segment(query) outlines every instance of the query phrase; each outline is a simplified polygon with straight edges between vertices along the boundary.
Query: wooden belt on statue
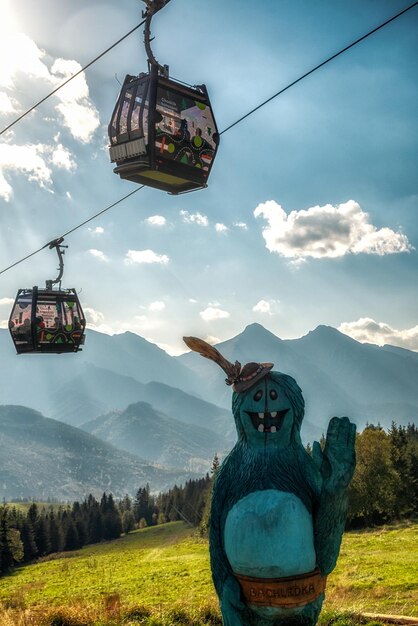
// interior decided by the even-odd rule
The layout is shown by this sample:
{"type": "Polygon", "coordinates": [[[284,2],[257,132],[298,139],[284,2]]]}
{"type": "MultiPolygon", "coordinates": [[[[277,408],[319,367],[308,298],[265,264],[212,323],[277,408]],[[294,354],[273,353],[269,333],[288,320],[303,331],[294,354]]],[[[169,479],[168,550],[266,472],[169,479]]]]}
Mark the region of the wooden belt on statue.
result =
{"type": "Polygon", "coordinates": [[[292,577],[276,578],[257,578],[234,574],[240,584],[244,596],[248,604],[286,608],[293,608],[302,606],[311,602],[317,598],[324,592],[326,584],[326,576],[322,577],[318,569],[309,573],[292,577]]]}

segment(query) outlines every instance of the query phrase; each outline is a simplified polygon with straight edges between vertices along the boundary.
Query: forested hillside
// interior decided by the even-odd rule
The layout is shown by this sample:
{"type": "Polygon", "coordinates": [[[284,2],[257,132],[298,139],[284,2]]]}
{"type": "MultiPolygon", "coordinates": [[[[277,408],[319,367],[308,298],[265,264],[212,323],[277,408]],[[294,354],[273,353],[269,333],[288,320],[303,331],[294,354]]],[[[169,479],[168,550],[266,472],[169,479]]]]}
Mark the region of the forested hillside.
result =
{"type": "MultiPolygon", "coordinates": [[[[24,506],[4,505],[0,511],[0,571],[4,572],[18,564],[54,552],[79,548],[86,544],[99,542],[104,539],[116,538],[135,529],[159,525],[174,521],[184,521],[191,526],[199,527],[203,536],[207,533],[212,483],[219,466],[219,460],[215,454],[212,464],[211,473],[200,479],[187,480],[183,485],[176,485],[168,490],[156,494],[153,485],[139,485],[133,498],[128,495],[116,502],[111,494],[104,494],[99,502],[91,495],[82,502],[74,502],[71,506],[54,504],[48,507],[39,507],[34,503],[24,506]]],[[[397,426],[394,422],[387,432],[379,426],[370,425],[356,437],[357,466],[349,491],[349,502],[346,529],[363,528],[401,520],[414,519],[418,514],[418,430],[415,425],[397,426]]]]}

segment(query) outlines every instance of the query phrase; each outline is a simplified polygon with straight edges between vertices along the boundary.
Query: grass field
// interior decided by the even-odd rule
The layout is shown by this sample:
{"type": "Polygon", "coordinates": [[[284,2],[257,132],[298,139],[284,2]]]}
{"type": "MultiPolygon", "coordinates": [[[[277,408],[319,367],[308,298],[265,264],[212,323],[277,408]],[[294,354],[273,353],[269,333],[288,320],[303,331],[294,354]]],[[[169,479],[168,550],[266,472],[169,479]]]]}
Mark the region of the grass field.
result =
{"type": "MultiPolygon", "coordinates": [[[[12,575],[0,578],[0,625],[34,626],[45,624],[56,626],[84,626],[88,624],[143,624],[149,626],[178,625],[220,624],[216,598],[210,576],[207,542],[197,538],[189,528],[179,522],[137,531],[118,540],[84,548],[78,551],[52,556],[34,564],[16,569],[12,575]]],[[[418,525],[405,525],[364,532],[350,532],[345,535],[337,568],[329,578],[324,615],[341,611],[401,614],[418,617],[418,525]]],[[[340,626],[346,626],[350,623],[343,620],[340,626]]]]}

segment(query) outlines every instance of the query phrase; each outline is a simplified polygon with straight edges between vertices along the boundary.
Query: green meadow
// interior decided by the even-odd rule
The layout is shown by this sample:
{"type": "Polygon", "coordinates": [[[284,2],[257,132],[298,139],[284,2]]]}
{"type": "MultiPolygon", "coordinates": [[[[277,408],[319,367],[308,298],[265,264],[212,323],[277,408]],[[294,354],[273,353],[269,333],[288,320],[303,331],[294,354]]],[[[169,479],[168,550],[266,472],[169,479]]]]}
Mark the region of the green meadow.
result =
{"type": "MultiPolygon", "coordinates": [[[[59,626],[120,625],[169,626],[173,624],[192,626],[221,624],[210,573],[207,542],[199,538],[195,531],[180,522],[135,531],[117,540],[86,547],[78,551],[50,556],[34,564],[18,568],[11,574],[0,579],[0,625],[5,626],[59,626]]],[[[369,531],[345,533],[338,566],[329,578],[326,599],[321,623],[345,626],[360,622],[342,614],[373,613],[418,616],[418,524],[410,524],[369,531]]]]}

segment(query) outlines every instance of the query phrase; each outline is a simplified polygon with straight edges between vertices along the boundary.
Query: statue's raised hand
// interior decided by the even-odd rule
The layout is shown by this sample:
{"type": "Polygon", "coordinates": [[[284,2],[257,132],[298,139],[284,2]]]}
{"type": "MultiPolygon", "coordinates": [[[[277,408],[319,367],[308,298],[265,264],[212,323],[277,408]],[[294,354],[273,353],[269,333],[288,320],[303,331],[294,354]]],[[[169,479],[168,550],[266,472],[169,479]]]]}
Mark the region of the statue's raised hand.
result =
{"type": "Polygon", "coordinates": [[[347,488],[355,469],[355,438],[356,428],[355,424],[351,423],[347,417],[333,417],[330,422],[328,428],[324,450],[321,450],[320,444],[315,441],[313,445],[313,459],[320,471],[323,479],[323,490],[329,493],[339,493],[347,488]]]}

